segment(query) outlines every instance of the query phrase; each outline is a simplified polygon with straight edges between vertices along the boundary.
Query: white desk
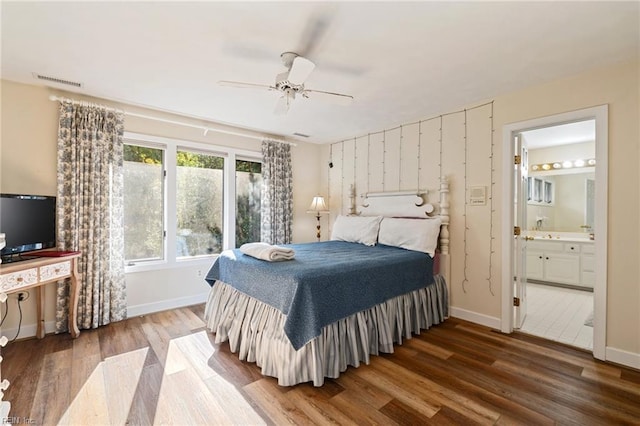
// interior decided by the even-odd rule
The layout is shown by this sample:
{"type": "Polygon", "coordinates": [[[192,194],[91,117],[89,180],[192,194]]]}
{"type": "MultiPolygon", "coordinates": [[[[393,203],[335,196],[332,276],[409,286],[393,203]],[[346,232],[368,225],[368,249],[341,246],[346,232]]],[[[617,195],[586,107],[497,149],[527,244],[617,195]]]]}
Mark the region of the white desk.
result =
{"type": "Polygon", "coordinates": [[[80,333],[77,324],[77,306],[80,286],[80,282],[77,270],[77,261],[80,256],[80,253],[61,257],[44,257],[16,262],[0,264],[0,293],[10,294],[31,289],[35,289],[38,322],[36,336],[41,339],[45,336],[44,321],[44,285],[56,281],[67,278],[71,278],[69,308],[69,331],[72,337],[76,338],[80,333]]]}

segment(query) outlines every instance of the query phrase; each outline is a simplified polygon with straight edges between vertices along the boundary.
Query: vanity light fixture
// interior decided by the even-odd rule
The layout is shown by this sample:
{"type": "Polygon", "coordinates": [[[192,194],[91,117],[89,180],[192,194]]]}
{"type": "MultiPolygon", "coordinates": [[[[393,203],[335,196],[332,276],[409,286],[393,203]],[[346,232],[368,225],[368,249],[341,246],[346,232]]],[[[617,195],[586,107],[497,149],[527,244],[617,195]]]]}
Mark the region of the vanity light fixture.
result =
{"type": "Polygon", "coordinates": [[[592,158],[590,159],[580,159],[572,161],[568,160],[560,162],[555,162],[536,164],[531,165],[530,167],[532,171],[544,171],[566,169],[577,168],[590,167],[594,167],[596,163],[596,159],[592,158]]]}

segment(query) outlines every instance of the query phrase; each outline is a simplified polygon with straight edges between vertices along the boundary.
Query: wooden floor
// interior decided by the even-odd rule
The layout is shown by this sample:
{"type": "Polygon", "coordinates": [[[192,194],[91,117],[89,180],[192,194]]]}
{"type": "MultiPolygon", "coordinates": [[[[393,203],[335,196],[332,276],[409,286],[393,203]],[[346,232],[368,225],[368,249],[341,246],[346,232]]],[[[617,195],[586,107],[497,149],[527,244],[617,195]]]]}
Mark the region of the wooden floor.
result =
{"type": "Polygon", "coordinates": [[[12,403],[11,414],[14,423],[98,425],[203,424],[297,424],[382,424],[580,424],[640,424],[640,372],[596,361],[588,353],[559,344],[520,334],[506,335],[458,319],[450,319],[397,347],[395,353],[372,358],[370,365],[348,369],[338,380],[328,380],[320,389],[307,384],[286,388],[278,386],[275,379],[262,376],[254,364],[240,362],[226,344],[214,345],[212,334],[203,327],[203,304],[136,318],[82,333],[75,341],[66,334],[16,342],[3,349],[2,375],[12,382],[4,397],[12,403]]]}

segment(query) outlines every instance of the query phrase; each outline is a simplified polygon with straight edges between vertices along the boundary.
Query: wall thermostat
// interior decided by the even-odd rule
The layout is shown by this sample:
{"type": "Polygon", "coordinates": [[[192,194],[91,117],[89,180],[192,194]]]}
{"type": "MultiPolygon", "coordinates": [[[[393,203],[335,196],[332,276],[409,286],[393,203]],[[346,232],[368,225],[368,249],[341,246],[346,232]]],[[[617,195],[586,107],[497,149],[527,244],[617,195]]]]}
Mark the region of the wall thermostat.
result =
{"type": "Polygon", "coordinates": [[[486,205],[486,186],[471,186],[470,189],[470,205],[486,205]]]}

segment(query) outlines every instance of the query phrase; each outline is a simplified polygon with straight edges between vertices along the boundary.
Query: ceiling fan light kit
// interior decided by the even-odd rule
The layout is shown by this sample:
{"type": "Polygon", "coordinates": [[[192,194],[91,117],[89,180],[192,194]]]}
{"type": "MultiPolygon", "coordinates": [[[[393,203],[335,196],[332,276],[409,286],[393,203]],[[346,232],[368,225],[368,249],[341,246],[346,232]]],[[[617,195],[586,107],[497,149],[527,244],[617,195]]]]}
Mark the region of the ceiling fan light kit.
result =
{"type": "Polygon", "coordinates": [[[319,98],[326,97],[334,99],[341,104],[349,102],[354,98],[350,95],[330,92],[305,89],[304,83],[313,71],[315,69],[315,65],[312,61],[293,52],[285,52],[281,54],[281,61],[287,69],[287,71],[277,74],[274,86],[259,84],[223,80],[218,82],[219,85],[240,88],[255,88],[280,91],[283,94],[276,104],[274,111],[277,115],[282,115],[287,113],[293,101],[299,92],[303,98],[310,98],[310,94],[320,94],[319,98]]]}

